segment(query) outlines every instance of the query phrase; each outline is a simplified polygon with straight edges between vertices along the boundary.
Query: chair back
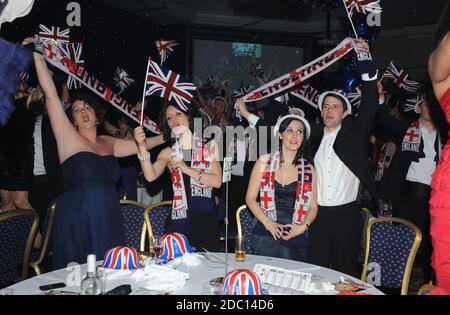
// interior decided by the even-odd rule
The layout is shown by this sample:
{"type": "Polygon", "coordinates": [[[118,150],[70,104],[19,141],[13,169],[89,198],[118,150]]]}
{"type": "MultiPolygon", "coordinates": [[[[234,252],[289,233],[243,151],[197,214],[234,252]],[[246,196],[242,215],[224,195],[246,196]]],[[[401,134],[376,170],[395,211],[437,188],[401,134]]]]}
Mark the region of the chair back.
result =
{"type": "Polygon", "coordinates": [[[40,275],[41,273],[40,265],[43,261],[47,252],[51,238],[52,231],[55,218],[57,199],[55,199],[49,204],[41,229],[41,233],[44,237],[43,244],[39,250],[33,250],[31,255],[31,259],[30,265],[35,271],[37,275],[40,275]]]}
{"type": "Polygon", "coordinates": [[[251,243],[251,237],[254,217],[253,216],[248,209],[246,205],[241,205],[236,212],[237,232],[238,237],[244,235],[246,253],[251,254],[253,253],[251,243]]]}
{"type": "Polygon", "coordinates": [[[35,211],[29,210],[13,210],[0,214],[0,287],[2,287],[27,278],[28,274],[28,266],[31,250],[37,230],[39,221],[39,216],[35,211]]]}
{"type": "Polygon", "coordinates": [[[147,228],[148,234],[148,239],[149,244],[154,235],[162,236],[165,232],[166,222],[168,218],[171,213],[172,207],[172,200],[168,200],[166,201],[161,201],[149,206],[145,214],[145,220],[147,228]]]}
{"type": "Polygon", "coordinates": [[[129,200],[120,200],[121,210],[122,215],[124,224],[125,232],[125,246],[132,247],[137,250],[144,250],[143,243],[145,243],[146,224],[145,223],[145,213],[148,207],[144,204],[135,201],[129,200]]]}
{"type": "Polygon", "coordinates": [[[360,249],[358,255],[357,261],[360,265],[364,263],[365,254],[366,236],[370,213],[369,209],[365,208],[361,208],[360,215],[361,213],[361,232],[360,245],[360,249]]]}
{"type": "Polygon", "coordinates": [[[416,254],[422,238],[421,231],[415,225],[408,221],[393,217],[385,217],[372,220],[369,224],[367,229],[366,250],[364,265],[361,280],[386,288],[401,288],[401,294],[405,296],[408,292],[409,279],[416,254]]]}

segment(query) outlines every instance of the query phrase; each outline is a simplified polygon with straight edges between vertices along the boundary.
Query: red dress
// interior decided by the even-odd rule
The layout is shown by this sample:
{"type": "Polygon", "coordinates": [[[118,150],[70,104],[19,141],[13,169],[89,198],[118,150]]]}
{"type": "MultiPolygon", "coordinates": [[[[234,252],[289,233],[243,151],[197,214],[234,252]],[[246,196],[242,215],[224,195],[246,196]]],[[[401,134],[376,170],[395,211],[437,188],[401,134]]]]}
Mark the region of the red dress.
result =
{"type": "MultiPolygon", "coordinates": [[[[432,177],[431,187],[432,189],[430,201],[430,213],[431,225],[430,230],[433,244],[432,265],[436,272],[437,281],[436,285],[437,287],[431,294],[450,294],[450,138],[442,151],[442,153],[440,161],[432,177]]],[[[450,87],[440,100],[440,104],[446,116],[447,121],[450,123],[450,87]]]]}

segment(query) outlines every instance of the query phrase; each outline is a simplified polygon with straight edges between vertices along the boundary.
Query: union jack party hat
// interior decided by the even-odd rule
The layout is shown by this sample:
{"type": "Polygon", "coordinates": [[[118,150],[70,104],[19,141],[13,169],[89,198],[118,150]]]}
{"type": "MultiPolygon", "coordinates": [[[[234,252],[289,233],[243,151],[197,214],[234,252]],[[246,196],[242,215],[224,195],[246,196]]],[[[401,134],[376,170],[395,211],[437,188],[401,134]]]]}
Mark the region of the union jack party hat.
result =
{"type": "Polygon", "coordinates": [[[161,240],[162,246],[159,258],[167,262],[180,257],[187,253],[193,253],[194,249],[190,245],[188,240],[186,236],[179,233],[174,232],[163,235],[161,240]]]}
{"type": "Polygon", "coordinates": [[[322,93],[319,97],[318,104],[320,110],[322,113],[322,110],[323,102],[326,96],[331,95],[335,95],[340,97],[344,100],[347,107],[347,109],[350,115],[352,112],[352,107],[350,101],[349,101],[347,96],[348,96],[346,92],[340,89],[335,89],[333,90],[327,91],[322,93]]]}
{"type": "Polygon", "coordinates": [[[103,267],[108,269],[121,270],[129,270],[136,269],[140,268],[137,251],[131,247],[122,246],[118,246],[107,251],[104,258],[103,267]]]}
{"type": "Polygon", "coordinates": [[[247,269],[238,269],[228,273],[225,277],[222,284],[222,290],[223,294],[228,295],[262,295],[264,294],[261,282],[257,274],[251,270],[247,269]]]}

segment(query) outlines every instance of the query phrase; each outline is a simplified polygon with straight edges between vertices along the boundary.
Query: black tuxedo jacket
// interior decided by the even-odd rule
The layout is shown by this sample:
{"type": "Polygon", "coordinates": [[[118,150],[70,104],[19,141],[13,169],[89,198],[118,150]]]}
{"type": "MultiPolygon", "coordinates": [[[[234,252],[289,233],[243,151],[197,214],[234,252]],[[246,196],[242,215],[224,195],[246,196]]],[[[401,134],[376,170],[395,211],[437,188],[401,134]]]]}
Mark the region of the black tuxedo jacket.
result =
{"type": "MultiPolygon", "coordinates": [[[[374,199],[376,196],[375,182],[370,168],[368,148],[368,143],[377,113],[378,109],[378,93],[376,83],[376,79],[372,81],[363,81],[362,94],[363,95],[357,116],[352,114],[345,117],[342,122],[341,128],[338,133],[335,141],[333,147],[336,154],[341,160],[360,181],[367,189],[374,199]]],[[[311,136],[309,140],[309,153],[313,159],[316,154],[324,134],[324,126],[319,124],[311,123],[311,136]]],[[[260,119],[256,127],[268,124],[260,119]]]]}

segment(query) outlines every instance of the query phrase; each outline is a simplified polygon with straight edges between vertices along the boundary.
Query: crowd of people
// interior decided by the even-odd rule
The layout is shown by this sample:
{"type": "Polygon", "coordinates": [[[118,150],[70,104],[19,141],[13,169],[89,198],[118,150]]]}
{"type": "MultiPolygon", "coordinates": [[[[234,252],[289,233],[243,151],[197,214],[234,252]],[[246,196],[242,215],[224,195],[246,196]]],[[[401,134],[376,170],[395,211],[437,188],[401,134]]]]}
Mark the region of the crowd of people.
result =
{"type": "MultiPolygon", "coordinates": [[[[355,68],[362,77],[362,99],[358,109],[354,108],[344,93],[330,90],[321,94],[318,101],[319,114],[315,117],[306,117],[300,108],[271,99],[267,108],[252,107],[223,89],[218,89],[216,94],[206,96],[200,93],[186,110],[174,102],[163,102],[159,124],[163,135],[147,137],[143,126],[134,127],[124,115],[111,122],[104,121],[100,101],[88,93],[78,92],[68,93],[67,89],[49,69],[42,54],[42,47],[31,38],[24,40],[24,45],[34,43],[34,63],[39,84],[32,90],[19,88],[14,115],[0,133],[11,145],[1,146],[0,157],[1,210],[36,209],[42,219],[51,201],[57,197],[57,210],[52,239],[53,269],[63,268],[70,262],[84,263],[87,254],[93,253],[101,258],[108,249],[123,244],[124,228],[119,207],[118,181],[119,177],[129,199],[137,200],[137,174],[141,170],[146,181],[151,183],[164,176],[172,183],[163,187],[164,199],[172,200],[172,210],[166,225],[166,232],[179,232],[187,236],[191,244],[199,250],[218,251],[225,194],[222,185],[222,156],[233,156],[229,209],[230,229],[235,229],[235,210],[245,203],[254,217],[251,243],[254,254],[305,261],[355,276],[361,236],[360,207],[369,207],[373,216],[390,215],[408,220],[422,230],[421,259],[425,283],[436,278],[437,292],[450,293],[450,188],[448,131],[450,120],[450,36],[448,21],[442,20],[428,64],[430,83],[424,83],[418,93],[424,97],[414,106],[414,115],[400,119],[394,116],[386,101],[386,92],[372,61],[355,68]],[[240,113],[243,125],[256,131],[256,138],[235,136],[230,143],[203,136],[203,129],[212,125],[218,126],[223,135],[235,121],[236,110],[240,113]],[[261,141],[272,144],[271,138],[277,139],[278,146],[264,152],[259,151],[261,141]],[[195,117],[203,117],[200,135],[194,126],[195,117]],[[386,214],[379,209],[388,203],[392,213],[386,214]],[[261,134],[262,127],[271,127],[272,134],[261,134]],[[153,150],[162,144],[164,149],[153,150]]],[[[39,249],[41,236],[39,232],[34,245],[39,249]]],[[[357,38],[359,43],[369,50],[368,44],[357,38]]]]}

